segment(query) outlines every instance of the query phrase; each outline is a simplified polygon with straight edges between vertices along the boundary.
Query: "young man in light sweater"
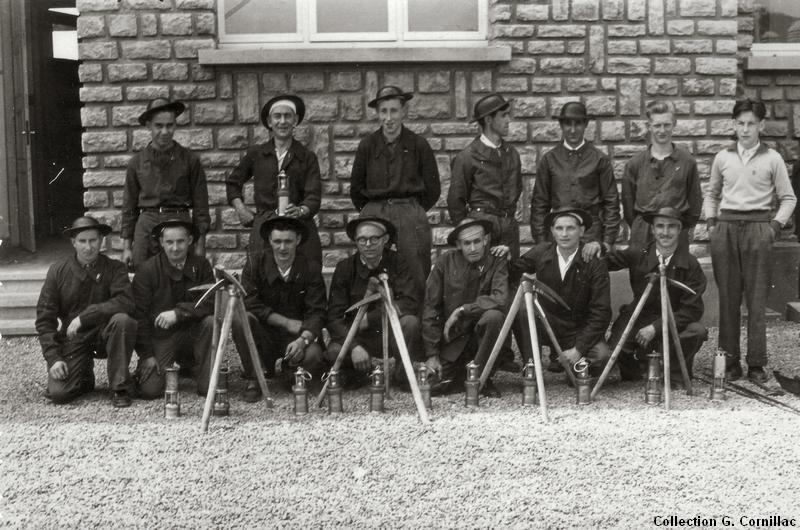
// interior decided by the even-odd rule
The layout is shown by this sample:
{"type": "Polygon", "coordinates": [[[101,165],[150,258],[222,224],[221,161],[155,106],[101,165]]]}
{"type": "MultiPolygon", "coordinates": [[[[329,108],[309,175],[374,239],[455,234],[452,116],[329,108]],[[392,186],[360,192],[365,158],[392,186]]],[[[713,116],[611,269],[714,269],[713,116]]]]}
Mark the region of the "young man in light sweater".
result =
{"type": "Polygon", "coordinates": [[[777,240],[783,225],[790,221],[796,202],[784,161],[778,153],[759,141],[759,135],[763,131],[766,108],[762,102],[746,99],[736,103],[732,112],[737,143],[716,154],[704,202],[704,210],[708,225],[714,274],[719,291],[719,346],[727,355],[727,378],[734,380],[742,376],[740,357],[740,304],[744,293],[748,311],[747,338],[747,352],[748,376],[753,382],[764,383],[768,378],[763,366],[767,364],[765,309],[770,281],[770,268],[773,242],[777,240]],[[778,204],[777,210],[772,208],[775,198],[778,204]]]}

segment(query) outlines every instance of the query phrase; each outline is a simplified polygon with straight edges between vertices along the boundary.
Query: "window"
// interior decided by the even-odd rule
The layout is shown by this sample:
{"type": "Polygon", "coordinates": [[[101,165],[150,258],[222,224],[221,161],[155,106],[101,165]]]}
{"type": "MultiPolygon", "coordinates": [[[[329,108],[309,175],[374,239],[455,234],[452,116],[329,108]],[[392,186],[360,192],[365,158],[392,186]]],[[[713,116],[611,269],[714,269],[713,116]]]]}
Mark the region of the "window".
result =
{"type": "Polygon", "coordinates": [[[776,55],[782,55],[797,54],[800,49],[800,0],[756,0],[754,15],[754,43],[752,49],[754,53],[776,55]]]}
{"type": "Polygon", "coordinates": [[[224,45],[244,45],[276,48],[329,47],[331,43],[345,43],[349,46],[405,47],[447,45],[485,46],[487,41],[488,0],[219,0],[220,43],[224,45]]]}

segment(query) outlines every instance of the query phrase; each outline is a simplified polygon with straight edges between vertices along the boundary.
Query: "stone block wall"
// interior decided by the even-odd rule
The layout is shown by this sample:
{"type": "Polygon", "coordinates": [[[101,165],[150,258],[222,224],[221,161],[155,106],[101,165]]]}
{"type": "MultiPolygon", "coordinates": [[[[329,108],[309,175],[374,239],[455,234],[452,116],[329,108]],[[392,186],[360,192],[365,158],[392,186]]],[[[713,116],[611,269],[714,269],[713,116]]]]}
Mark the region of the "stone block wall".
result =
{"type": "MultiPolygon", "coordinates": [[[[125,165],[130,156],[148,143],[148,134],[135,121],[150,99],[157,97],[181,98],[188,104],[175,139],[198,152],[207,171],[213,223],[207,246],[213,261],[234,267],[242,266],[248,235],[225,200],[224,179],[249,144],[267,139],[258,117],[260,106],[274,94],[288,90],[303,96],[309,110],[296,136],[319,155],[323,179],[323,203],[318,219],[327,267],[352,250],[342,228],[355,213],[349,198],[349,173],[360,136],[377,128],[373,111],[365,106],[381,84],[395,84],[417,94],[409,104],[407,127],[425,136],[434,149],[442,177],[442,200],[429,214],[437,247],[444,244],[449,225],[444,205],[449,179],[449,162],[478,132],[468,121],[474,101],[493,90],[514,98],[509,139],[521,153],[526,186],[518,212],[523,228],[523,244],[529,243],[528,213],[537,160],[559,140],[560,130],[552,117],[567,100],[583,99],[593,117],[586,135],[612,157],[618,179],[628,158],[647,144],[643,115],[645,102],[658,97],[672,99],[678,110],[676,140],[696,155],[705,179],[714,154],[726,144],[731,131],[729,115],[737,88],[737,0],[501,0],[489,2],[490,44],[508,46],[514,51],[510,62],[498,65],[466,64],[299,65],[295,66],[255,65],[204,67],[197,62],[197,49],[217,47],[216,0],[78,0],[84,163],[85,204],[91,214],[107,220],[118,230],[125,165]]],[[[119,249],[119,239],[111,238],[112,247],[119,249]]]]}

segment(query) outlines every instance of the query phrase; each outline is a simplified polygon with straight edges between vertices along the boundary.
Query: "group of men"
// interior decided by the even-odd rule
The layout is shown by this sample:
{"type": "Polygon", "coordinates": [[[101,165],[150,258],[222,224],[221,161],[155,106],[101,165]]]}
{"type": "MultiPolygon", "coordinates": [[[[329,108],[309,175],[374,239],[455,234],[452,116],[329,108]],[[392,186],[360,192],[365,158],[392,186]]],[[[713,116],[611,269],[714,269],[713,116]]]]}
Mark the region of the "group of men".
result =
{"type": "MultiPolygon", "coordinates": [[[[347,309],[388,285],[399,317],[402,337],[414,361],[425,362],[434,376],[434,394],[460,390],[468,361],[485,365],[507,315],[512,293],[523,274],[531,274],[562,297],[561,304],[542,296],[540,300],[556,342],[541,328],[538,337],[551,351],[549,370],[564,371],[555,356],[559,348],[571,366],[584,358],[595,375],[603,369],[652,273],[664,264],[667,275],[695,291],[671,290],[669,295],[688,368],[707,335],[701,323],[706,276],[689,250],[690,237],[703,209],[710,229],[714,272],[720,292],[720,346],[728,354],[728,376],[740,377],[739,308],[743,289],[748,303],[748,374],[756,382],[766,379],[765,307],[771,244],[790,217],[796,202],[781,155],[758,141],[766,111],[762,102],[737,101],[733,114],[737,143],[716,156],[704,203],[695,158],[671,141],[676,112],[668,101],[655,101],[646,106],[651,143],[627,163],[622,180],[622,209],[631,234],[628,247],[615,249],[621,222],[620,203],[610,157],[583,138],[590,119],[582,102],[568,102],[558,112],[562,141],[539,160],[531,201],[532,248],[521,256],[517,206],[524,186],[519,152],[507,142],[512,101],[493,93],[475,102],[473,117],[481,132],[453,161],[446,207],[454,227],[447,240],[455,248],[442,253],[431,267],[432,235],[426,212],[439,201],[441,190],[437,165],[429,142],[403,125],[411,93],[385,85],[368,104],[376,113],[381,127],[361,140],[352,167],[350,195],[360,215],[345,225],[357,252],[337,263],[328,291],[322,278],[321,243],[314,217],[320,208],[321,184],[318,157],[293,137],[306,112],[302,98],[287,94],[270,98],[260,113],[271,139],[248,150],[226,180],[228,200],[243,226],[251,227],[247,260],[242,273],[247,317],[267,376],[286,380],[299,367],[318,377],[337,360],[356,315],[347,309]],[[612,315],[609,270],[628,269],[634,299],[622,308],[606,339],[612,315]],[[244,184],[252,178],[256,212],[244,204],[244,184]],[[282,192],[289,200],[278,209],[282,192]]],[[[128,163],[122,214],[123,263],[100,255],[101,242],[112,228],[89,217],[78,218],[67,231],[76,252],[50,268],[39,299],[36,324],[48,368],[48,396],[57,403],[94,389],[93,359],[107,356],[112,405],[128,406],[133,395],[151,399],[163,394],[165,368],[175,362],[196,379],[199,394],[207,392],[212,352],[213,307],[209,301],[196,307],[199,286],[213,282],[213,271],[205,256],[204,238],[210,224],[205,176],[197,156],[173,140],[176,120],[186,107],[181,103],[155,99],[138,120],[150,131],[152,141],[128,163]],[[139,358],[133,375],[128,368],[134,349],[139,358]],[[131,285],[127,269],[136,269],[131,285]]],[[[340,368],[347,383],[360,384],[384,349],[382,301],[369,303],[340,368]]],[[[654,290],[622,348],[620,376],[631,381],[642,377],[644,354],[662,348],[660,296],[654,290]]],[[[246,401],[257,401],[261,393],[249,355],[242,354],[246,401]]],[[[523,359],[530,360],[533,350],[523,310],[513,328],[523,359]]],[[[240,354],[247,351],[243,322],[234,322],[233,335],[240,354]]],[[[405,374],[393,339],[394,381],[403,386],[405,374]]],[[[490,377],[482,391],[488,396],[500,396],[490,377]]]]}

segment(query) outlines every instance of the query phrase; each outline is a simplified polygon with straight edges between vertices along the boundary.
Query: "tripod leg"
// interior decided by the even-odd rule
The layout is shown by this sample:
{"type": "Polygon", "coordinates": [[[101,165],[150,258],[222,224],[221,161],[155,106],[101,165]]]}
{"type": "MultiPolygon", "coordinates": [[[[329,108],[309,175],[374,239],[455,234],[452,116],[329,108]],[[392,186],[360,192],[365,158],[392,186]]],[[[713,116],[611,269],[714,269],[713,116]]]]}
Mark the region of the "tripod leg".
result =
{"type": "MultiPolygon", "coordinates": [[[[344,342],[331,369],[338,371],[343,361],[345,356],[350,349],[359,329],[359,325],[365,315],[368,307],[364,305],[358,309],[344,342]]],[[[327,393],[329,385],[329,379],[326,379],[320,392],[317,398],[317,406],[322,407],[323,401],[327,393]]]]}
{"type": "Polygon", "coordinates": [[[267,384],[263,369],[247,315],[242,299],[238,294],[230,298],[235,305],[235,316],[240,320],[247,345],[252,365],[266,404],[268,408],[273,408],[273,400],[267,384]]]}
{"type": "Polygon", "coordinates": [[[687,395],[693,395],[693,390],[691,381],[686,364],[683,351],[672,308],[671,302],[667,297],[667,301],[669,316],[669,325],[675,346],[676,354],[681,371],[687,395]]]}
{"type": "Polygon", "coordinates": [[[210,376],[209,385],[204,407],[201,425],[202,432],[207,432],[211,412],[217,388],[219,372],[228,336],[231,330],[231,326],[234,312],[234,305],[229,298],[221,328],[220,337],[217,347],[212,370],[210,376]]]}
{"type": "Polygon", "coordinates": [[[394,338],[404,366],[405,371],[418,413],[421,421],[425,424],[429,424],[430,420],[417,383],[414,370],[409,353],[406,346],[399,318],[395,309],[390,299],[384,297],[384,310],[388,315],[388,319],[392,329],[394,338]]]}
{"type": "Polygon", "coordinates": [[[670,410],[671,402],[670,360],[669,352],[670,348],[669,343],[669,320],[667,280],[664,263],[659,266],[661,307],[662,331],[663,366],[664,376],[664,402],[665,410],[670,410]]]}
{"type": "Polygon", "coordinates": [[[548,414],[541,359],[537,334],[534,317],[534,313],[533,294],[531,290],[525,289],[524,298],[527,311],[527,319],[530,336],[536,375],[537,385],[539,395],[540,409],[543,418],[545,422],[549,422],[548,414]]]}
{"type": "Polygon", "coordinates": [[[559,361],[573,385],[576,386],[577,384],[573,369],[568,360],[566,359],[554,333],[548,321],[545,313],[538,300],[538,297],[534,297],[534,305],[537,311],[540,320],[548,335],[552,347],[556,352],[559,361]]]}
{"type": "Polygon", "coordinates": [[[385,309],[382,313],[382,342],[383,364],[385,387],[384,394],[386,399],[390,399],[390,388],[389,365],[389,340],[388,336],[389,330],[388,315],[385,309]]]}
{"type": "Polygon", "coordinates": [[[639,300],[630,319],[623,332],[612,354],[591,393],[591,399],[594,399],[599,390],[603,385],[615,363],[628,337],[632,330],[635,323],[643,309],[646,302],[653,288],[654,284],[652,280],[646,287],[639,300]]]}
{"type": "Polygon", "coordinates": [[[501,350],[516,317],[522,300],[522,287],[520,286],[517,290],[500,331],[496,342],[487,360],[480,377],[480,389],[484,386],[489,377],[494,364],[501,350]]]}
{"type": "Polygon", "coordinates": [[[214,318],[212,336],[212,345],[218,344],[220,335],[220,329],[223,318],[223,289],[218,289],[215,294],[214,309],[214,318]]]}

